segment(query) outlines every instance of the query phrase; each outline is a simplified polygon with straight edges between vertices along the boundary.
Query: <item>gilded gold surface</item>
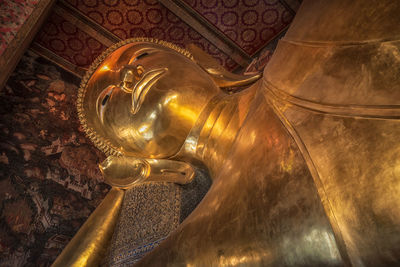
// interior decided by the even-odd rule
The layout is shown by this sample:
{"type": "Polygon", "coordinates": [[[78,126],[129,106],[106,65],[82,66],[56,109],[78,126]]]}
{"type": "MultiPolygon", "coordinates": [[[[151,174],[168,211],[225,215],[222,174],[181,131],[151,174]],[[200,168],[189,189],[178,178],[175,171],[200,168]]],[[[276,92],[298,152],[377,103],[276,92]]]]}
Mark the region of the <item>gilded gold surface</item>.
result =
{"type": "MultiPolygon", "coordinates": [[[[219,81],[228,80],[230,86],[239,86],[251,83],[259,79],[260,75],[250,76],[235,75],[224,70],[214,62],[210,64],[215,67],[208,70],[204,67],[207,63],[194,64],[195,60],[190,52],[167,42],[144,38],[126,40],[111,47],[106,51],[95,61],[82,81],[78,96],[77,107],[80,120],[86,132],[96,146],[108,155],[120,155],[149,158],[167,158],[176,154],[183,143],[196,120],[198,115],[211,98],[221,92],[212,78],[218,77],[219,81]]],[[[199,51],[194,49],[198,58],[199,51]]],[[[197,59],[202,62],[207,60],[197,59]]]]}
{"type": "MultiPolygon", "coordinates": [[[[168,159],[178,164],[167,167],[178,171],[190,164],[210,171],[213,181],[211,188],[200,204],[169,238],[139,262],[138,266],[393,266],[400,265],[400,122],[400,97],[398,88],[400,83],[399,4],[395,1],[305,0],[285,38],[281,41],[261,80],[246,89],[230,96],[219,89],[236,77],[241,85],[248,79],[218,72],[211,61],[194,48],[191,53],[144,39],[116,46],[97,62],[82,85],[78,108],[82,122],[95,143],[108,153],[122,156],[110,159],[103,166],[104,174],[125,185],[149,176],[149,160],[168,159]],[[216,76],[226,81],[219,82],[216,76]]],[[[171,175],[168,180],[178,182],[180,176],[171,175]]]]}
{"type": "Polygon", "coordinates": [[[219,88],[232,87],[237,87],[242,86],[249,85],[253,83],[259,79],[262,75],[261,74],[247,75],[240,75],[229,72],[225,69],[211,56],[206,53],[194,44],[189,44],[188,49],[192,55],[195,62],[205,70],[210,76],[219,88]]]}
{"type": "Polygon", "coordinates": [[[105,179],[106,183],[116,187],[126,189],[143,182],[173,182],[181,184],[189,183],[194,178],[194,168],[188,163],[163,159],[140,159],[133,157],[123,157],[109,156],[99,167],[105,179]]]}

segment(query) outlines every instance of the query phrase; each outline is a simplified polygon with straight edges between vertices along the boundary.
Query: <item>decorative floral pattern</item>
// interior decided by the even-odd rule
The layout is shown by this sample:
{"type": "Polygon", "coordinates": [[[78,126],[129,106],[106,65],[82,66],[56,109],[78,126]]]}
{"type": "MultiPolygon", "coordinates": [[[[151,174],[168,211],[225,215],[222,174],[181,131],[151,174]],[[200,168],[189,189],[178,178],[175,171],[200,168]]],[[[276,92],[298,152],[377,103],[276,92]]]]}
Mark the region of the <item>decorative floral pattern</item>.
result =
{"type": "Polygon", "coordinates": [[[80,67],[88,67],[101,52],[107,48],[105,46],[79,29],[74,25],[64,19],[56,14],[53,13],[44,25],[36,37],[35,41],[41,45],[47,48],[68,61],[80,67]]]}
{"type": "Polygon", "coordinates": [[[286,7],[281,4],[279,0],[225,0],[221,1],[215,0],[183,0],[188,4],[212,24],[233,41],[244,50],[247,54],[252,55],[264,47],[268,41],[272,39],[291,23],[293,16],[286,7]]]}
{"type": "Polygon", "coordinates": [[[75,109],[76,94],[79,80],[75,77],[32,53],[26,53],[0,94],[0,254],[0,266],[49,266],[103,198],[110,188],[103,183],[97,164],[105,157],[88,142],[80,128],[75,109]]]}
{"type": "Polygon", "coordinates": [[[32,12],[35,6],[38,2],[38,0],[0,0],[0,54],[1,56],[9,44],[14,38],[21,27],[27,19],[32,12]]]}
{"type": "Polygon", "coordinates": [[[225,54],[195,31],[162,5],[156,0],[137,1],[125,0],[66,0],[72,5],[99,24],[113,33],[122,39],[134,37],[150,37],[168,41],[183,47],[188,44],[194,43],[205,51],[213,56],[225,67],[230,70],[234,69],[237,65],[229,56],[225,54]]]}
{"type": "Polygon", "coordinates": [[[118,223],[112,239],[110,253],[107,266],[124,266],[131,265],[142,258],[146,253],[150,251],[169,235],[171,231],[175,230],[179,224],[181,192],[181,187],[172,183],[144,183],[126,191],[118,223]]]}

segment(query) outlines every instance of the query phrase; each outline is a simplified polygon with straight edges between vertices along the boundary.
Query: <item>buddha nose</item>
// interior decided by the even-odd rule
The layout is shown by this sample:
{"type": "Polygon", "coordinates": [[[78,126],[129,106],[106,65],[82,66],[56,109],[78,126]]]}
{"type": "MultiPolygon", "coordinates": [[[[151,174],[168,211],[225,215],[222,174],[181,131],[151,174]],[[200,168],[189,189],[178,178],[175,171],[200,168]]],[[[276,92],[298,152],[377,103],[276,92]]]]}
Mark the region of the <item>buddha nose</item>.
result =
{"type": "Polygon", "coordinates": [[[128,93],[132,93],[133,89],[138,81],[141,79],[144,73],[144,67],[140,65],[134,66],[130,65],[132,66],[126,66],[122,71],[122,81],[121,86],[124,91],[128,93]]]}

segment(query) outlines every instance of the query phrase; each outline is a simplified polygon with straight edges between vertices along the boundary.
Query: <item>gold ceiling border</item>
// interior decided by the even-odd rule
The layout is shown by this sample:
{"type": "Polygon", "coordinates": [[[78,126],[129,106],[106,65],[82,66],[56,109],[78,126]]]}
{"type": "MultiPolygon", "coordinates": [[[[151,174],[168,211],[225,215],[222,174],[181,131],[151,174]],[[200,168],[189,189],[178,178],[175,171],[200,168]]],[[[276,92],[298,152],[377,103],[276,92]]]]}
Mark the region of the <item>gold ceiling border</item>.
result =
{"type": "Polygon", "coordinates": [[[107,49],[99,56],[95,59],[82,79],[78,93],[76,105],[79,120],[86,134],[96,147],[108,156],[112,155],[117,156],[122,156],[122,152],[120,152],[118,148],[111,144],[111,142],[104,137],[99,135],[93,128],[89,126],[84,112],[83,104],[83,100],[85,96],[86,92],[86,87],[88,82],[92,75],[99,66],[104,60],[108,56],[117,49],[125,45],[136,42],[147,42],[159,44],[166,47],[170,48],[182,54],[190,59],[194,62],[194,59],[190,52],[185,49],[173,44],[169,42],[164,41],[152,38],[139,37],[137,38],[130,38],[114,44],[107,49]]]}

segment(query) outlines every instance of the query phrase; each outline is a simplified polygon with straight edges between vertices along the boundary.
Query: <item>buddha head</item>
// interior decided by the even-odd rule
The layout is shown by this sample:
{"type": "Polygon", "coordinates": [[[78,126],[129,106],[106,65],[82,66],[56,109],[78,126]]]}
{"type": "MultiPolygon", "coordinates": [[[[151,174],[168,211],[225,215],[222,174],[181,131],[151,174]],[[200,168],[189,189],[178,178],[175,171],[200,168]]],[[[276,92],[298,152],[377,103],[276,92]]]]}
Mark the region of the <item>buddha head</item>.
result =
{"type": "Polygon", "coordinates": [[[81,122],[89,136],[99,148],[108,154],[120,154],[139,157],[152,158],[167,158],[177,153],[204,106],[215,95],[219,93],[219,89],[207,73],[197,64],[193,60],[189,52],[167,42],[147,39],[130,39],[110,47],[92,66],[83,80],[78,97],[78,111],[81,122]]]}
{"type": "Polygon", "coordinates": [[[92,65],[83,80],[79,91],[77,105],[79,117],[84,129],[95,145],[108,155],[121,155],[145,158],[167,158],[173,156],[179,151],[205,105],[216,95],[222,93],[213,75],[218,76],[220,81],[222,76],[216,71],[198,64],[190,52],[167,42],[144,38],[136,38],[123,41],[114,45],[105,51],[92,65]]]}

